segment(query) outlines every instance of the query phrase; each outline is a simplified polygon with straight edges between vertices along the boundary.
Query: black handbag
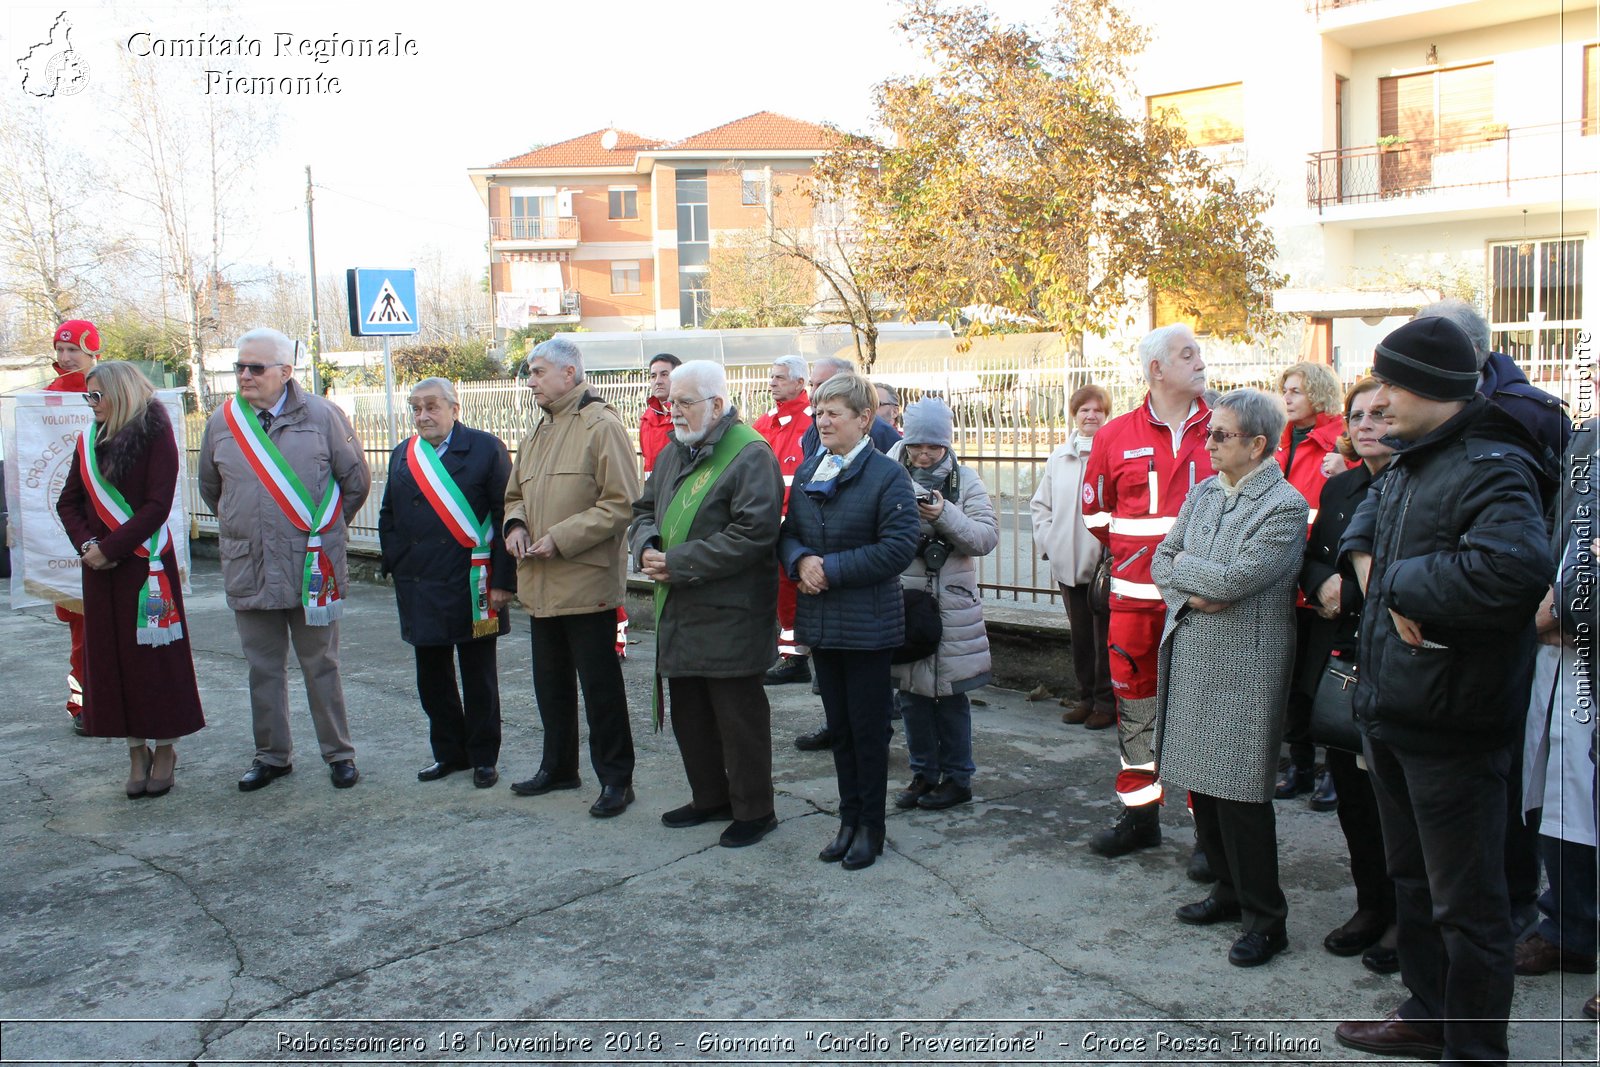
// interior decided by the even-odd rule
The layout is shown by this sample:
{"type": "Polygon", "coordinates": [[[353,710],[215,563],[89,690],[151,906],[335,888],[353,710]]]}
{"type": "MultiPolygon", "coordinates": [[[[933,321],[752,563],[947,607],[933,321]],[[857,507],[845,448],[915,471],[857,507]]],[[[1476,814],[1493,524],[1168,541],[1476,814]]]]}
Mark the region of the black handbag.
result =
{"type": "Polygon", "coordinates": [[[1353,698],[1357,682],[1357,667],[1340,658],[1330,655],[1319,677],[1313,701],[1310,731],[1312,741],[1323,746],[1358,753],[1362,752],[1361,735],[1354,718],[1353,698]]]}
{"type": "Polygon", "coordinates": [[[1092,612],[1099,616],[1110,616],[1110,586],[1112,563],[1112,558],[1108,549],[1102,547],[1101,553],[1090,581],[1090,604],[1092,612]]]}
{"type": "Polygon", "coordinates": [[[911,663],[931,656],[937,651],[942,637],[942,623],[937,599],[925,589],[903,589],[904,603],[904,625],[905,635],[902,643],[891,655],[891,664],[911,663]]]}

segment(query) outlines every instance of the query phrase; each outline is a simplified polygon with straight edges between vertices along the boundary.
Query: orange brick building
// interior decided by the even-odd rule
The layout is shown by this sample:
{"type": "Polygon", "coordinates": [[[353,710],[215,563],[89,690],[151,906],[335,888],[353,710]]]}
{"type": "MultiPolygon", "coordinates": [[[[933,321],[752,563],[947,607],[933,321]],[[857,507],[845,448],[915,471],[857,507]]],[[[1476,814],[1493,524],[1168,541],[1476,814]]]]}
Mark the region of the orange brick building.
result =
{"type": "Polygon", "coordinates": [[[707,282],[713,248],[735,235],[767,232],[769,226],[809,227],[811,203],[796,187],[833,140],[823,126],[768,112],[760,112],[670,143],[622,130],[597,130],[468,172],[488,212],[491,284],[498,334],[529,324],[575,325],[599,332],[699,326],[714,304],[707,282]]]}

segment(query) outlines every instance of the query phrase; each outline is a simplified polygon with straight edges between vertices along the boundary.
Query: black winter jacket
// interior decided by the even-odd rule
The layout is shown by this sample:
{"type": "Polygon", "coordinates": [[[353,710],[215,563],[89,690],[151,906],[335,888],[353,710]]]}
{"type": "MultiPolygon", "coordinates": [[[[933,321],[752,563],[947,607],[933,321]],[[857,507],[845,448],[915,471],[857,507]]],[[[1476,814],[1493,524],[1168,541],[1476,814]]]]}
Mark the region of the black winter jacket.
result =
{"type": "Polygon", "coordinates": [[[796,471],[787,514],[780,531],[779,559],[787,574],[797,578],[796,565],[804,555],[819,555],[830,587],[821,595],[798,595],[795,628],[798,642],[814,648],[872,650],[897,648],[905,638],[901,574],[916,556],[921,534],[912,481],[901,465],[869,446],[837,477],[838,488],[828,497],[802,491],[820,462],[820,455],[809,456],[796,471]]]}
{"type": "Polygon", "coordinates": [[[1364,463],[1328,479],[1320,495],[1316,520],[1312,523],[1299,579],[1299,588],[1312,607],[1306,626],[1304,644],[1295,667],[1294,690],[1313,698],[1329,654],[1337,651],[1346,664],[1353,667],[1357,661],[1357,636],[1364,598],[1349,566],[1339,567],[1340,542],[1375,478],[1364,463]],[[1335,619],[1325,619],[1315,613],[1320,586],[1335,573],[1342,577],[1340,613],[1335,619]]]}
{"type": "Polygon", "coordinates": [[[1534,642],[1534,614],[1552,574],[1544,501],[1554,486],[1537,458],[1539,446],[1514,419],[1482,397],[1475,397],[1461,412],[1414,444],[1396,440],[1396,458],[1359,507],[1341,543],[1341,554],[1368,552],[1373,558],[1359,643],[1360,678],[1353,701],[1357,720],[1371,738],[1402,748],[1440,752],[1486,751],[1508,744],[1520,733],[1527,709],[1534,642]],[[1415,648],[1399,639],[1390,610],[1419,624],[1425,645],[1415,648]]]}

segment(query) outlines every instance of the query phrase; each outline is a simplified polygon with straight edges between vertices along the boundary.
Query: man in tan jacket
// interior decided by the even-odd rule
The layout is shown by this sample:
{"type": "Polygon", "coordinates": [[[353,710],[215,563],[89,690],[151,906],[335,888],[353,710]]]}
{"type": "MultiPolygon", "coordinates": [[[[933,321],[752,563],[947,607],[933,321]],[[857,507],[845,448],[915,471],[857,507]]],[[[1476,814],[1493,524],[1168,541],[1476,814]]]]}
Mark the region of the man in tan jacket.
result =
{"type": "Polygon", "coordinates": [[[286,667],[291,642],[301,668],[320,749],[336,788],[348,788],[358,781],[339,672],[339,618],[346,584],[347,523],[360,508],[370,489],[370,474],[363,451],[343,413],[327,400],[307,394],[293,379],[294,343],[278,330],[262,328],[239,338],[236,360],[238,395],[225,401],[208,420],[200,449],[198,479],[201,498],[217,517],[224,588],[248,663],[256,757],[238,787],[251,792],[292,771],[286,667]]]}
{"type": "Polygon", "coordinates": [[[618,413],[585,383],[580,350],[562,338],[538,344],[530,357],[528,385],[545,415],[519,447],[516,468],[505,493],[504,532],[507,551],[518,560],[518,596],[530,616],[535,694],[544,730],[544,753],[537,774],[510,787],[517,795],[530,796],[579,787],[577,689],[581,683],[589,728],[590,757],[603,790],[589,812],[598,818],[619,815],[632,801],[633,745],[621,669],[615,650],[616,609],[623,601],[625,582],[623,539],[639,489],[634,452],[618,413]]]}

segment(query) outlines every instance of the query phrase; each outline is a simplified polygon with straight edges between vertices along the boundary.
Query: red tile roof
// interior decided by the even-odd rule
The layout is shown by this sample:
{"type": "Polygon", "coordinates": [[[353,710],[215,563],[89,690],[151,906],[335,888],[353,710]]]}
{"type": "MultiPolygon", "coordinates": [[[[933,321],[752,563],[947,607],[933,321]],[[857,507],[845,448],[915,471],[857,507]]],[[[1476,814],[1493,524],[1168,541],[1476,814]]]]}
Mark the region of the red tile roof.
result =
{"type": "Polygon", "coordinates": [[[660,147],[663,151],[698,150],[721,152],[751,152],[765,150],[829,150],[837,141],[837,135],[822,126],[769,111],[761,111],[660,147]]]}
{"type": "Polygon", "coordinates": [[[656,147],[660,144],[659,140],[623,130],[616,130],[617,142],[609,149],[602,146],[602,138],[610,131],[602,129],[560,142],[544,146],[494,164],[495,167],[526,167],[530,168],[632,166],[636,153],[656,147]]]}

